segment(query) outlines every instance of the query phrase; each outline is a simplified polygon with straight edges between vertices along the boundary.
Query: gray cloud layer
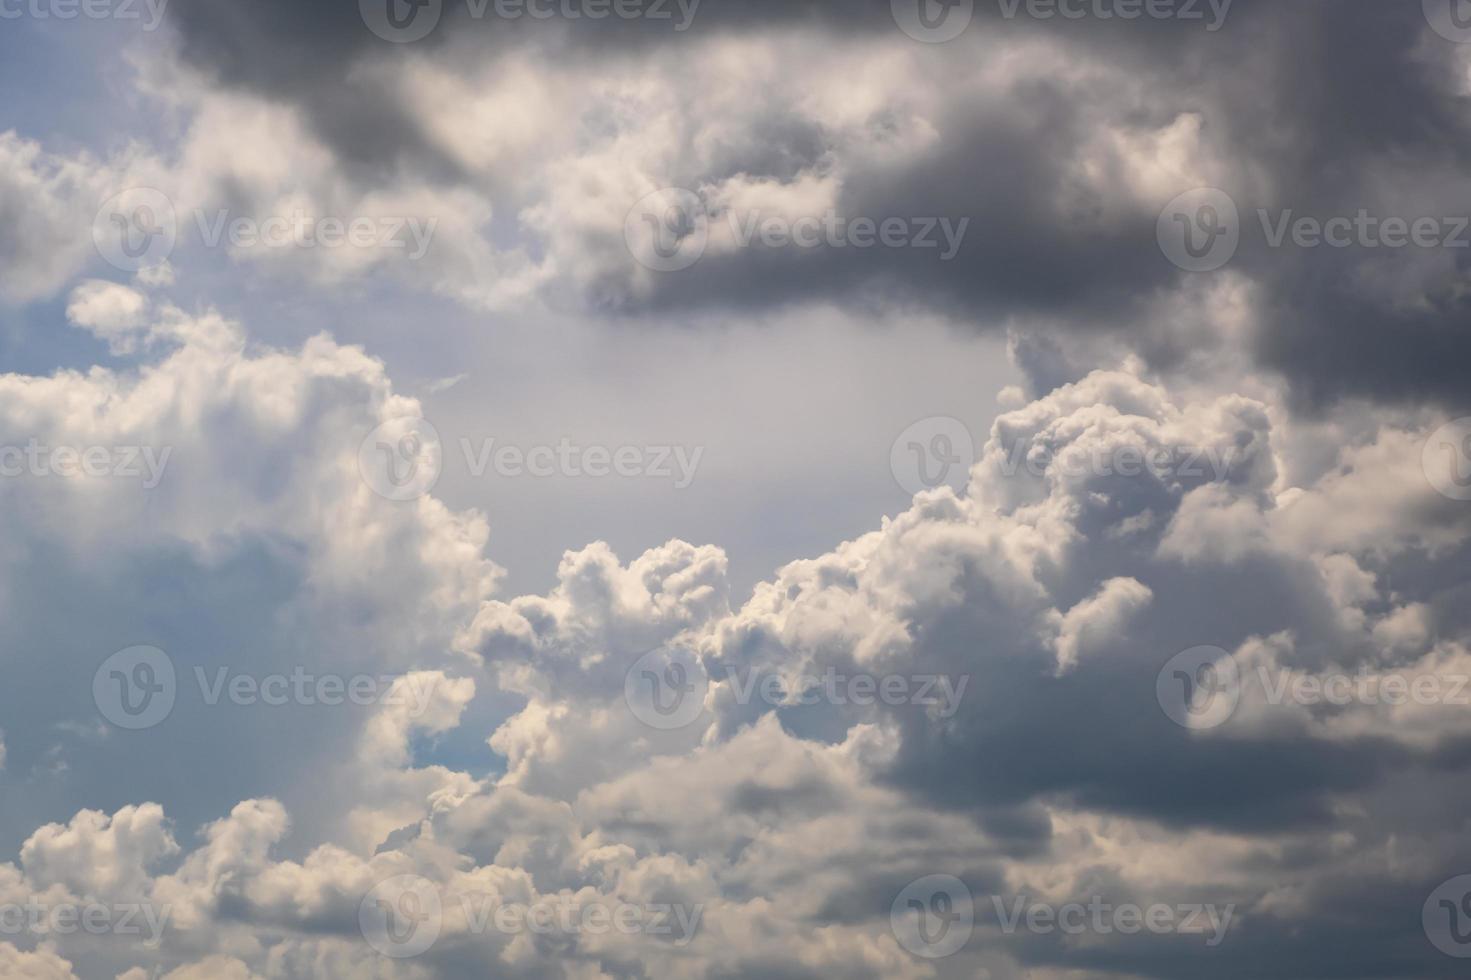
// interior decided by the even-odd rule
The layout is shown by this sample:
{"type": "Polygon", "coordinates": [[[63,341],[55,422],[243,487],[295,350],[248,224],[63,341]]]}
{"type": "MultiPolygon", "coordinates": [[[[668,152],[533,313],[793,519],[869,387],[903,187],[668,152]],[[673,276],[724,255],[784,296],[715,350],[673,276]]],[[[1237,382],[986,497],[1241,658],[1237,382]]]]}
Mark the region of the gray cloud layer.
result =
{"type": "MultiPolygon", "coordinates": [[[[1251,285],[1252,348],[1261,363],[1291,376],[1298,398],[1318,404],[1347,395],[1460,403],[1465,393],[1456,367],[1468,357],[1462,279],[1467,251],[1442,248],[1272,248],[1264,241],[1257,210],[1305,216],[1454,217],[1465,212],[1466,102],[1464,48],[1434,33],[1417,4],[1235,2],[1217,31],[1202,3],[1203,20],[1033,19],[997,3],[979,3],[967,32],[945,45],[922,45],[899,33],[887,4],[742,4],[705,0],[685,33],[662,21],[473,18],[463,4],[449,3],[438,29],[414,49],[465,71],[529,49],[589,82],[581,110],[618,125],[619,106],[599,99],[594,79],[623,71],[625,57],[652,59],[737,37],[796,33],[912,56],[933,84],[905,93],[912,76],[894,76],[889,113],[911,100],[935,138],[900,159],[843,153],[832,121],[792,101],[768,106],[748,150],[688,159],[662,176],[697,190],[734,178],[781,183],[841,168],[834,208],[845,215],[970,218],[969,234],[954,262],[917,249],[819,249],[810,254],[756,247],[714,256],[635,295],[607,281],[589,283],[588,301],[622,310],[686,311],[711,306],[748,310],[813,299],[887,308],[908,303],[936,309],[985,331],[1018,320],[1078,331],[1110,330],[1161,362],[1179,355],[1169,321],[1193,313],[1160,299],[1186,296],[1191,275],[1163,260],[1153,232],[1161,207],[1187,184],[1160,179],[1139,196],[1119,193],[1139,159],[1109,153],[1111,139],[1162,131],[1185,114],[1198,119],[1201,169],[1241,206],[1242,246],[1230,267],[1251,285]],[[981,89],[966,74],[1015,50],[1032,52],[1045,62],[981,89]]],[[[191,62],[226,83],[297,105],[357,181],[412,179],[457,185],[498,179],[465,171],[387,74],[367,75],[359,69],[405,53],[366,30],[355,4],[232,3],[178,0],[169,9],[191,62]]],[[[652,82],[673,89],[697,83],[669,64],[652,82]]],[[[799,62],[775,65],[797,95],[805,68],[799,62]]],[[[871,131],[887,124],[881,114],[862,121],[871,131]]],[[[694,100],[690,112],[717,111],[694,100]]]]}

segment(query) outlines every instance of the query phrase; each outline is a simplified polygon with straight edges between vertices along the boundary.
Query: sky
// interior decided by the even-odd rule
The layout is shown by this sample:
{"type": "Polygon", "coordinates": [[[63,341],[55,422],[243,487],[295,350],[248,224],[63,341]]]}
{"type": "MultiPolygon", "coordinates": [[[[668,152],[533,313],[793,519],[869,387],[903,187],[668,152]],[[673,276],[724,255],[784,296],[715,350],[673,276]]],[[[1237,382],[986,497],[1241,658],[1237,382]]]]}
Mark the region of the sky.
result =
{"type": "Polygon", "coordinates": [[[592,980],[1444,978],[1471,957],[1471,331],[1471,4],[1450,0],[0,0],[0,332],[0,977],[30,980],[592,980]]]}

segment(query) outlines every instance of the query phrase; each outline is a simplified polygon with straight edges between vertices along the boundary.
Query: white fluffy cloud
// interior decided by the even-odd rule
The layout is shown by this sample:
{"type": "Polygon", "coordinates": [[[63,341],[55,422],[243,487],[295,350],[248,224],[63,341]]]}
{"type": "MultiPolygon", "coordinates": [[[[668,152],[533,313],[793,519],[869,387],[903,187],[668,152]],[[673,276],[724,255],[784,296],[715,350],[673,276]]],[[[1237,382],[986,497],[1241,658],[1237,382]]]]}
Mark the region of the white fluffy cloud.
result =
{"type": "MultiPolygon", "coordinates": [[[[9,441],[31,434],[49,443],[171,445],[176,461],[151,499],[118,481],[8,484],[11,507],[68,549],[124,544],[135,561],[183,561],[206,581],[260,573],[235,567],[266,534],[301,596],[246,590],[249,617],[280,617],[333,647],[312,665],[393,663],[393,696],[361,713],[316,711],[296,733],[331,747],[252,766],[277,720],[236,713],[227,734],[215,729],[224,711],[181,708],[158,732],[203,741],[269,778],[268,794],[229,802],[199,826],[174,827],[167,783],[123,772],[113,793],[132,801],[109,812],[85,809],[31,831],[6,873],[6,894],[167,908],[162,948],[112,943],[102,950],[50,935],[57,952],[0,947],[21,976],[71,976],[61,956],[116,975],[238,978],[522,976],[963,976],[1061,975],[1068,958],[1035,938],[1004,934],[985,915],[986,894],[1233,904],[1244,933],[1222,952],[1246,957],[1287,930],[1324,928],[1313,895],[1334,886],[1338,843],[1319,854],[1313,838],[1354,843],[1365,878],[1412,893],[1457,846],[1433,828],[1462,800],[1432,775],[1465,727],[1444,705],[1351,704],[1332,711],[1272,700],[1252,683],[1228,725],[1194,734],[1174,726],[1155,701],[1154,678],[1174,652],[1210,642],[1288,679],[1348,671],[1450,674],[1471,668],[1464,630],[1435,586],[1405,575],[1403,564],[1454,560],[1471,526],[1400,469],[1416,464],[1408,418],[1360,433],[1335,467],[1308,485],[1284,486],[1291,415],[1279,405],[1237,395],[1178,395],[1135,362],[1094,374],[1001,416],[963,494],[935,490],[863,537],[782,569],[743,603],[733,602],[722,550],[673,541],[624,564],[602,543],[566,556],[549,594],[496,600],[483,517],[451,513],[431,497],[396,505],[375,495],[357,471],[356,448],[376,420],[414,412],[370,357],[320,336],[295,353],[256,349],[218,314],[188,316],[159,299],[145,331],[150,358],[134,371],[3,378],[0,399],[9,441]],[[889,927],[889,905],[910,880],[957,873],[982,901],[977,937],[955,958],[932,965],[909,955],[889,927]],[[359,915],[376,887],[410,874],[440,899],[439,940],[413,959],[382,958],[367,943],[359,915]],[[688,650],[705,700],[690,725],[659,731],[630,711],[624,680],[636,661],[657,650],[688,650]],[[485,916],[502,903],[573,909],[685,909],[689,935],[487,928],[485,916]],[[797,699],[804,677],[943,677],[954,700],[797,699]],[[1401,522],[1394,534],[1320,520],[1378,474],[1388,481],[1376,499],[1401,522]],[[1260,780],[1254,798],[1214,808],[1210,786],[1178,784],[1162,796],[1154,781],[1195,765],[1221,765],[1225,779],[1260,780]],[[505,769],[481,774],[420,756],[471,725],[505,769]],[[1423,818],[1385,810],[1394,782],[1415,779],[1423,818]],[[1180,877],[1166,855],[1205,845],[1225,856],[1180,877]],[[1221,597],[1276,592],[1259,606],[1219,609],[1221,597]],[[1392,840],[1416,839],[1418,860],[1395,864],[1392,840]],[[500,715],[480,703],[492,691],[521,703],[500,715]],[[1341,774],[1358,752],[1365,776],[1341,774]],[[344,641],[373,647],[345,657],[344,641]]],[[[138,767],[121,731],[80,738],[35,713],[19,760],[28,772],[55,747],[75,772],[92,773],[90,755],[138,767]]],[[[265,662],[279,667],[305,651],[267,630],[265,662]]],[[[158,766],[182,750],[145,737],[142,766],[158,766]]],[[[1178,952],[1136,950],[1138,976],[1178,952]]],[[[94,284],[72,304],[78,325],[96,329],[87,309],[94,284]]],[[[63,563],[47,574],[84,584],[84,572],[63,563]]],[[[7,563],[10,602],[26,562],[7,563]]]]}
{"type": "MultiPolygon", "coordinates": [[[[27,926],[0,940],[0,976],[135,980],[378,978],[857,977],[1297,976],[1350,933],[1416,977],[1436,968],[1414,918],[1429,889],[1471,861],[1461,827],[1470,754],[1458,679],[1471,673],[1465,585],[1471,511],[1434,491],[1421,466],[1431,413],[1352,403],[1330,419],[1304,416],[1287,386],[1245,367],[1240,347],[1262,298],[1243,276],[1154,298],[1151,310],[1200,346],[1163,371],[1099,338],[1051,351],[1048,334],[1019,335],[1013,350],[1035,396],[1012,389],[962,492],[932,490],[859,536],[778,568],[748,595],[732,586],[726,546],[672,540],[633,556],[596,541],[565,554],[545,594],[501,595],[489,517],[424,496],[393,501],[361,473],[365,440],[420,414],[379,359],[324,332],[288,349],[261,344],[230,315],[168,296],[174,267],[157,264],[129,283],[84,279],[97,200],[141,181],[165,188],[189,236],[227,204],[252,216],[433,218],[436,262],[414,265],[392,250],[226,248],[230,261],[337,287],[391,272],[475,308],[648,301],[667,285],[632,263],[621,238],[629,204],[665,184],[695,187],[716,216],[752,208],[790,219],[913,175],[957,129],[956,107],[976,103],[994,132],[1069,131],[1082,142],[1044,206],[1089,235],[1130,223],[1178,185],[1220,178],[1220,138],[1197,113],[1150,111],[1147,80],[1052,37],[937,52],[844,34],[813,56],[812,37],[730,32],[546,78],[536,57],[481,61],[459,43],[354,66],[357,81],[395,90],[437,168],[365,177],[296,105],[208,81],[169,58],[142,67],[145,92],[180,113],[178,152],[59,157],[10,132],[0,147],[0,295],[21,303],[69,291],[64,316],[115,356],[106,366],[0,376],[0,460],[8,539],[0,564],[0,616],[7,624],[0,776],[13,859],[0,866],[0,908],[144,907],[164,925],[160,944],[27,926]],[[1001,928],[990,898],[1230,905],[1237,930],[1204,962],[1194,934],[1155,943],[1104,933],[1081,943],[1001,928]],[[977,898],[977,934],[952,958],[931,962],[907,950],[890,911],[910,881],[954,874],[977,898]],[[93,676],[110,653],[139,644],[164,651],[177,687],[170,716],[132,732],[94,703],[93,676]],[[1230,716],[1214,726],[1172,720],[1160,673],[1177,653],[1202,646],[1228,653],[1239,677],[1230,716]],[[367,682],[377,694],[363,704],[265,703],[233,692],[296,677],[367,682]],[[372,923],[391,914],[433,924],[436,941],[412,957],[386,956],[372,923]],[[660,724],[630,693],[661,678],[696,696],[684,724],[660,724]],[[1086,120],[1017,110],[1036,91],[1112,93],[1086,120]],[[503,907],[574,913],[585,927],[499,925],[503,907]],[[585,928],[660,908],[668,931],[585,928]],[[1442,699],[1385,697],[1398,678],[1440,681],[1442,699]],[[589,83],[612,114],[584,113],[589,83]]],[[[737,247],[717,222],[707,259],[718,267],[737,247]]]]}

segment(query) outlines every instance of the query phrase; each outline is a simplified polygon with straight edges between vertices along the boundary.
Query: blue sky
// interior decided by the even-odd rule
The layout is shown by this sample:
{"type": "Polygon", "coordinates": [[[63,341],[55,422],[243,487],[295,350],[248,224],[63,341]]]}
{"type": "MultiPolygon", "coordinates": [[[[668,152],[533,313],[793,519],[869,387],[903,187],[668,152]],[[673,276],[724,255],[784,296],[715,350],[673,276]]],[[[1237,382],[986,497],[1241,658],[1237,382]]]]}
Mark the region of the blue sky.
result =
{"type": "Polygon", "coordinates": [[[0,623],[0,976],[61,980],[604,978],[1440,977],[1467,954],[1471,853],[1465,844],[1471,440],[1464,385],[1469,32],[1449,4],[984,2],[502,4],[171,0],[156,8],[120,0],[0,4],[0,376],[0,623]]]}

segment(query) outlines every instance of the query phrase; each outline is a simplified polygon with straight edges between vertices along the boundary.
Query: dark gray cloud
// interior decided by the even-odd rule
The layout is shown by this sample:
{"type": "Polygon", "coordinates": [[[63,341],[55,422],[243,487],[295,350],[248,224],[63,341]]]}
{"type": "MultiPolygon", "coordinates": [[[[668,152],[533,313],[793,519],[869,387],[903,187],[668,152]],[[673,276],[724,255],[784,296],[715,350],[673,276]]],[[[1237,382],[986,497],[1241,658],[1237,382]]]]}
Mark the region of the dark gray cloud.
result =
{"type": "MultiPolygon", "coordinates": [[[[658,280],[652,292],[634,295],[616,281],[595,285],[582,299],[610,313],[756,310],[804,300],[835,301],[892,313],[910,306],[938,309],[981,330],[1032,322],[1119,336],[1163,364],[1181,353],[1160,299],[1185,294],[1204,273],[1183,273],[1162,257],[1154,225],[1169,195],[1120,207],[1126,196],[1105,185],[1093,190],[1113,202],[1061,203],[1100,132],[1121,127],[1161,129],[1186,112],[1201,118],[1201,144],[1240,208],[1242,243],[1229,267],[1256,287],[1254,352],[1263,364],[1287,372],[1302,403],[1320,405],[1344,395],[1464,403],[1459,367],[1471,353],[1463,277],[1471,249],[1268,246],[1256,211],[1327,219],[1367,209],[1381,217],[1450,217],[1469,211],[1460,174],[1470,147],[1459,46],[1432,31],[1419,5],[1312,0],[1290,4],[1236,0],[1218,31],[1197,20],[1033,19],[1000,3],[978,3],[968,31],[948,44],[923,45],[899,32],[887,3],[744,3],[704,0],[685,33],[663,20],[513,20],[471,16],[467,3],[447,2],[438,28],[419,44],[447,63],[481,64],[511,51],[540,50],[547,64],[595,74],[628,52],[654,53],[718,36],[773,29],[869,39],[922,53],[942,76],[998,56],[1001,45],[1047,41],[1065,53],[1055,77],[1023,80],[977,101],[970,92],[925,109],[939,139],[899,167],[859,162],[844,174],[839,211],[849,215],[970,218],[966,239],[952,262],[920,249],[743,248],[658,280]],[[1109,67],[1081,77],[1063,70],[1074,59],[1109,67]]],[[[297,105],[354,176],[366,185],[404,175],[451,185],[468,179],[387,76],[353,71],[403,53],[365,28],[358,4],[178,0],[168,9],[189,60],[225,82],[297,105]]],[[[775,111],[763,125],[757,154],[736,154],[688,177],[691,184],[740,176],[781,180],[821,166],[829,136],[810,118],[775,111]]]]}

